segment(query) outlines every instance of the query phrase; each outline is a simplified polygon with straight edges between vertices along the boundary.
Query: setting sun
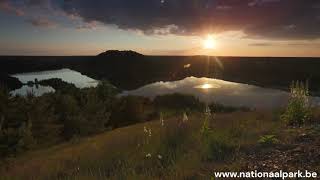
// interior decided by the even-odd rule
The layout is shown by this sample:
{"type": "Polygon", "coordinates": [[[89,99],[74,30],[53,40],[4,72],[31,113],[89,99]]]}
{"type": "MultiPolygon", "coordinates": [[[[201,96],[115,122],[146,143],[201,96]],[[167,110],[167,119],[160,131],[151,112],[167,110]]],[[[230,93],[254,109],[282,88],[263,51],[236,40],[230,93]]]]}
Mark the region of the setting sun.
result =
{"type": "Polygon", "coordinates": [[[216,42],[214,38],[210,35],[203,41],[203,48],[206,49],[215,49],[216,47],[216,42]]]}

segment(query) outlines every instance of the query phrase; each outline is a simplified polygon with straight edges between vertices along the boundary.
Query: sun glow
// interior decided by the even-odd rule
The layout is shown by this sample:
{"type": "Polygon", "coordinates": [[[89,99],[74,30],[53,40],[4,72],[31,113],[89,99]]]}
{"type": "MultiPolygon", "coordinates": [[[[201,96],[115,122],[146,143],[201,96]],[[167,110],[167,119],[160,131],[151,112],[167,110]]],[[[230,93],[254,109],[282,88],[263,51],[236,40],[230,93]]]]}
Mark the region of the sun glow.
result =
{"type": "Polygon", "coordinates": [[[204,84],[200,87],[203,89],[209,89],[213,87],[209,84],[204,84]]]}
{"type": "Polygon", "coordinates": [[[212,35],[208,35],[208,36],[203,42],[203,48],[206,49],[215,49],[216,47],[216,42],[214,38],[213,39],[212,35]]]}
{"type": "Polygon", "coordinates": [[[195,88],[202,89],[210,89],[214,88],[214,86],[210,84],[206,83],[198,86],[195,86],[195,88]]]}
{"type": "Polygon", "coordinates": [[[211,83],[206,82],[206,83],[201,84],[194,87],[194,88],[199,89],[205,89],[203,90],[212,89],[216,89],[221,88],[221,86],[217,84],[211,83]]]}

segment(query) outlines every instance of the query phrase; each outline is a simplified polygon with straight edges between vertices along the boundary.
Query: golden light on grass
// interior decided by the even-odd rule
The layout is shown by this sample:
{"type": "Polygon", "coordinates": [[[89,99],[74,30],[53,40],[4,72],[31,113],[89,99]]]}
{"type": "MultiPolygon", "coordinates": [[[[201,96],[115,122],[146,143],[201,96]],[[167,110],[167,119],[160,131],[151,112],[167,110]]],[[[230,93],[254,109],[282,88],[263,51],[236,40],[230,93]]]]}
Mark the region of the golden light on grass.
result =
{"type": "Polygon", "coordinates": [[[215,49],[216,47],[216,41],[213,37],[212,35],[208,35],[207,37],[203,42],[203,48],[209,50],[215,49]]]}

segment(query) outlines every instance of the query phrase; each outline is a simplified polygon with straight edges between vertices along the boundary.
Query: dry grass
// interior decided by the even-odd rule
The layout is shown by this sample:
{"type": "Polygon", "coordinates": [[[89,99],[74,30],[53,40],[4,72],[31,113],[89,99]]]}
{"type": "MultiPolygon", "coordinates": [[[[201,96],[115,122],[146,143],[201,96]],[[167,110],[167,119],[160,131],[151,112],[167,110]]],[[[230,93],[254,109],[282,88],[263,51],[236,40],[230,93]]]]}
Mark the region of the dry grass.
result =
{"type": "MultiPolygon", "coordinates": [[[[66,179],[70,178],[85,179],[115,178],[146,179],[179,179],[197,177],[209,177],[214,169],[222,169],[228,167],[236,166],[236,163],[228,162],[203,162],[199,154],[201,150],[198,133],[202,123],[202,114],[196,113],[189,117],[186,139],[180,143],[180,139],[169,139],[174,143],[178,143],[178,147],[175,146],[172,153],[168,147],[163,145],[164,140],[171,138],[168,134],[175,132],[180,128],[180,123],[182,116],[165,119],[165,124],[168,128],[164,129],[158,119],[150,122],[117,129],[93,137],[87,138],[53,147],[48,149],[31,152],[10,161],[8,167],[2,167],[1,178],[7,177],[21,179],[66,179]],[[145,134],[143,130],[144,125],[152,130],[152,136],[148,145],[144,144],[145,134]],[[153,155],[150,160],[146,160],[145,151],[149,151],[153,155]],[[156,160],[157,153],[167,153],[161,155],[164,159],[156,160]]],[[[238,143],[238,150],[256,144],[259,137],[265,134],[276,134],[281,128],[281,122],[276,120],[271,112],[237,112],[225,114],[217,114],[214,120],[209,123],[214,133],[226,134],[238,143]]]]}

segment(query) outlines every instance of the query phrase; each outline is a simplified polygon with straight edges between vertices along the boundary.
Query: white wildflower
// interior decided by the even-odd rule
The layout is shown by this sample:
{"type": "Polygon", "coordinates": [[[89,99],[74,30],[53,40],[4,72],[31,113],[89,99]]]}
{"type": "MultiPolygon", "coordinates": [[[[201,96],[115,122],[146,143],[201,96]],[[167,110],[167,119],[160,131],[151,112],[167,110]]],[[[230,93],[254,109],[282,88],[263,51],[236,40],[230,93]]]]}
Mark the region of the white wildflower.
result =
{"type": "Polygon", "coordinates": [[[152,132],[151,127],[148,132],[149,133],[149,137],[151,137],[152,136],[152,132]]]}
{"type": "Polygon", "coordinates": [[[208,117],[212,116],[211,115],[211,110],[209,106],[207,105],[206,104],[205,115],[208,117]]]}
{"type": "Polygon", "coordinates": [[[185,64],[184,66],[185,70],[186,68],[190,68],[191,66],[191,64],[185,64]]]}
{"type": "Polygon", "coordinates": [[[161,126],[164,126],[164,122],[163,113],[161,111],[160,116],[160,120],[161,126]]]}
{"type": "Polygon", "coordinates": [[[188,121],[188,117],[185,111],[183,114],[183,122],[187,122],[188,121]]]}
{"type": "Polygon", "coordinates": [[[144,132],[147,133],[148,133],[148,130],[146,126],[144,126],[144,132]]]}
{"type": "Polygon", "coordinates": [[[147,155],[146,153],[146,158],[151,158],[152,155],[149,153],[147,155]]]}
{"type": "Polygon", "coordinates": [[[162,157],[161,155],[160,155],[158,155],[158,159],[160,159],[161,161],[162,157]]]}

